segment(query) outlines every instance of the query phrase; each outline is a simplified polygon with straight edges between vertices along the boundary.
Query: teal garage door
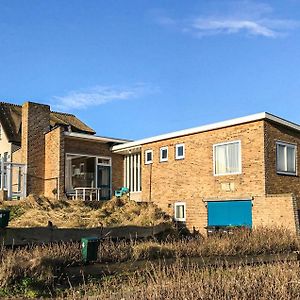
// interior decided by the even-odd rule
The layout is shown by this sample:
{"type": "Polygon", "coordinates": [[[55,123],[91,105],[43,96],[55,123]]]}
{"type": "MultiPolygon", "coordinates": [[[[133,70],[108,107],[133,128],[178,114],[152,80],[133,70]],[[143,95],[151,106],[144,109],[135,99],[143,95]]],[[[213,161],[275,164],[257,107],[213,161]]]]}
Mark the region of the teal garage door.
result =
{"type": "Polygon", "coordinates": [[[233,201],[211,201],[207,203],[208,211],[208,226],[241,226],[252,227],[252,200],[235,200],[233,201]]]}

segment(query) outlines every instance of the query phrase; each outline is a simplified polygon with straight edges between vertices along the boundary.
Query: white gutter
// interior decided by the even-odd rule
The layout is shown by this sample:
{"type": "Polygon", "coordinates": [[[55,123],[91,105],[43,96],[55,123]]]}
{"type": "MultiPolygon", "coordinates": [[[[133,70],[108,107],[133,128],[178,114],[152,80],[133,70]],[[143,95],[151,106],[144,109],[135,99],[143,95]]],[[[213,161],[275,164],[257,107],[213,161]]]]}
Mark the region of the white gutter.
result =
{"type": "Polygon", "coordinates": [[[193,128],[177,131],[160,135],[139,140],[125,143],[121,145],[116,145],[112,147],[112,151],[116,152],[119,151],[124,150],[128,148],[140,146],[144,144],[150,143],[167,139],[203,132],[222,128],[251,122],[260,120],[265,119],[269,120],[291,128],[295,130],[300,131],[300,125],[290,122],[274,115],[270,114],[266,112],[261,112],[263,113],[259,113],[243,117],[224,121],[215,123],[193,128]]]}
{"type": "Polygon", "coordinates": [[[70,137],[83,139],[97,141],[105,143],[109,142],[118,143],[126,143],[131,141],[129,140],[112,138],[108,137],[104,137],[87,134],[71,132],[64,132],[64,135],[70,137]]]}

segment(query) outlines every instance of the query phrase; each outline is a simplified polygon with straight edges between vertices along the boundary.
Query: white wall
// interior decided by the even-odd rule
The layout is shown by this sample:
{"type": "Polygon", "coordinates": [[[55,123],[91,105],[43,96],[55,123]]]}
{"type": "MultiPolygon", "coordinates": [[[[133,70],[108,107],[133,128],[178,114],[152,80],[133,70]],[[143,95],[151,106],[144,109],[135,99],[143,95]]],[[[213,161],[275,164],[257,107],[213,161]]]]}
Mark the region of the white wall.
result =
{"type": "Polygon", "coordinates": [[[11,159],[12,147],[12,143],[9,142],[5,133],[3,129],[1,124],[0,123],[1,129],[0,128],[1,132],[0,147],[0,149],[1,158],[3,158],[5,152],[8,152],[8,161],[12,160],[11,159]]]}

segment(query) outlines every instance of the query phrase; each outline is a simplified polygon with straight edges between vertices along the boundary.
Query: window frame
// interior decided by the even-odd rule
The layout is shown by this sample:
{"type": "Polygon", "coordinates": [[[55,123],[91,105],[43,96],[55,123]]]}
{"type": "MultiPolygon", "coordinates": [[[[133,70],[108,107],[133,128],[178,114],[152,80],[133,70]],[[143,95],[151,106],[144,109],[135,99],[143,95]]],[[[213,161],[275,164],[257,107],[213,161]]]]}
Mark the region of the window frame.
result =
{"type": "Polygon", "coordinates": [[[168,146],[163,146],[165,147],[161,147],[160,150],[160,162],[167,162],[168,160],[169,153],[168,148],[168,146]],[[164,157],[163,159],[162,154],[165,149],[167,151],[167,155],[165,159],[164,157]]]}
{"type": "MultiPolygon", "coordinates": [[[[297,145],[296,143],[292,143],[281,141],[276,141],[276,150],[275,154],[276,158],[275,166],[276,168],[276,173],[280,175],[298,176],[297,163],[298,163],[297,158],[297,145]],[[278,170],[278,145],[285,146],[285,149],[287,149],[287,147],[293,147],[295,150],[295,172],[283,171],[278,170]]],[[[284,151],[284,152],[285,158],[284,156],[286,167],[287,165],[287,150],[284,151]]]]}
{"type": "Polygon", "coordinates": [[[182,222],[186,222],[186,202],[181,201],[179,202],[175,202],[174,205],[174,220],[177,221],[182,222]],[[183,206],[184,208],[184,218],[177,218],[176,215],[176,207],[179,206],[183,206]]]}
{"type": "Polygon", "coordinates": [[[151,149],[147,149],[149,150],[145,150],[144,155],[145,155],[144,160],[145,165],[150,164],[154,163],[153,162],[153,150],[151,149]],[[148,161],[147,158],[147,154],[150,153],[151,153],[151,160],[148,161]]]}
{"type": "Polygon", "coordinates": [[[242,149],[241,140],[233,140],[235,141],[230,141],[214,144],[213,145],[213,175],[216,176],[224,176],[237,175],[242,174],[242,149]],[[239,165],[239,169],[237,172],[227,173],[216,173],[216,147],[225,145],[229,145],[230,144],[238,144],[239,146],[239,159],[238,157],[239,165]]]}
{"type": "Polygon", "coordinates": [[[176,144],[175,147],[175,158],[176,160],[180,160],[185,159],[185,144],[183,143],[179,143],[181,144],[176,144]],[[179,147],[183,147],[183,155],[181,156],[178,155],[178,149],[179,147]]]}

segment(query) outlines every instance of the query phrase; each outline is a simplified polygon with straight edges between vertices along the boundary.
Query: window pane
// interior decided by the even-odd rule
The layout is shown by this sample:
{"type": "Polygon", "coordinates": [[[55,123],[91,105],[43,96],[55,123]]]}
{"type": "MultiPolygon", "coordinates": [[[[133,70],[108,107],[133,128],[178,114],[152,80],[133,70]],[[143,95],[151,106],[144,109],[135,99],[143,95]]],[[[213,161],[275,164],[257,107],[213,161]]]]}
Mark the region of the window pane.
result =
{"type": "Polygon", "coordinates": [[[185,218],[184,213],[184,205],[176,205],[175,214],[175,218],[179,219],[183,219],[185,218]]]}
{"type": "Polygon", "coordinates": [[[167,149],[162,149],[161,151],[161,155],[162,159],[166,159],[167,157],[167,149]]]}
{"type": "Polygon", "coordinates": [[[239,172],[240,167],[239,166],[239,143],[233,143],[226,145],[227,147],[227,172],[230,173],[235,173],[239,172]]]}
{"type": "Polygon", "coordinates": [[[147,152],[146,159],[146,161],[151,161],[152,159],[152,152],[147,152]]]}
{"type": "Polygon", "coordinates": [[[182,157],[183,155],[183,146],[178,146],[177,149],[177,157],[182,157]]]}
{"type": "Polygon", "coordinates": [[[295,154],[295,147],[291,147],[287,146],[287,171],[293,173],[297,172],[296,171],[296,167],[295,154]]]}
{"type": "Polygon", "coordinates": [[[283,145],[277,145],[277,170],[280,171],[286,171],[285,162],[285,146],[283,145]]]}
{"type": "Polygon", "coordinates": [[[226,173],[226,145],[215,146],[215,173],[218,174],[222,174],[226,173]]]}

